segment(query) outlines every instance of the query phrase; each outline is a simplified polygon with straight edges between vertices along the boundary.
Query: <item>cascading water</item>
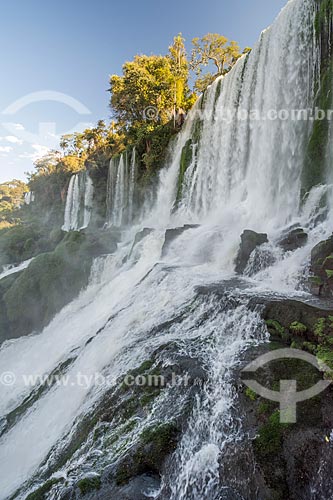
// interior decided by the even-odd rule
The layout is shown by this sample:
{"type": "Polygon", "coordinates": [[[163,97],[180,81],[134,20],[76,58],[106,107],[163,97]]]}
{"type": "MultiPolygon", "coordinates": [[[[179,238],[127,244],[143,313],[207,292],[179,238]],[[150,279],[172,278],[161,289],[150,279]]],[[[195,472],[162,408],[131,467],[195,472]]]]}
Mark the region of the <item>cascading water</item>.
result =
{"type": "Polygon", "coordinates": [[[134,216],[134,207],[137,193],[136,192],[137,164],[135,147],[130,153],[126,152],[121,155],[110,160],[109,172],[107,190],[107,224],[117,226],[127,225],[133,222],[134,216]]]}
{"type": "MultiPolygon", "coordinates": [[[[301,188],[305,149],[311,130],[311,120],[249,119],[251,109],[266,118],[271,110],[313,109],[314,87],[319,61],[314,32],[315,0],[290,0],[272,27],[265,31],[251,53],[240,60],[229,74],[215,82],[191,112],[175,145],[171,164],[162,171],[155,208],[138,226],[130,227],[116,253],[94,267],[94,276],[89,287],[71,304],[64,308],[41,333],[6,343],[0,350],[0,372],[15,373],[16,384],[0,387],[0,485],[0,499],[13,498],[22,499],[54,471],[54,478],[66,481],[51,485],[48,499],[56,499],[80,478],[101,473],[108,465],[116,463],[137,439],[142,430],[154,423],[174,418],[185,403],[181,396],[165,390],[155,401],[152,412],[137,419],[118,446],[113,444],[120,428],[112,421],[104,424],[106,434],[103,439],[93,438],[100,427],[94,426],[85,443],[77,445],[71,456],[65,455],[83,419],[93,413],[108,392],[115,389],[115,382],[91,387],[74,383],[80,373],[90,377],[97,373],[115,381],[170,343],[180,356],[186,354],[201,360],[206,369],[206,378],[180,443],[155,492],[151,494],[154,498],[179,500],[241,498],[236,485],[224,481],[223,463],[228,446],[243,441],[242,426],[233,416],[237,403],[232,373],[246,349],[265,340],[265,329],[259,315],[248,308],[248,295],[265,292],[305,295],[305,291],[294,291],[306,266],[311,247],[330,234],[332,219],[331,207],[318,218],[328,186],[324,184],[311,190],[305,203],[301,204],[301,188]],[[294,252],[276,252],[264,267],[249,261],[242,291],[235,281],[234,264],[241,232],[246,228],[268,232],[270,244],[274,245],[280,234],[295,223],[308,230],[308,243],[294,252]],[[28,386],[24,375],[66,374],[70,383],[28,386]],[[200,294],[197,287],[222,282],[227,294],[221,298],[212,293],[200,294]],[[165,250],[166,229],[194,222],[172,239],[165,250]],[[150,228],[133,247],[134,235],[143,228],[150,228]],[[232,112],[247,110],[245,120],[232,112]],[[58,465],[61,456],[68,458],[58,465]],[[184,165],[184,156],[191,159],[184,165]]],[[[108,184],[108,223],[117,226],[128,224],[134,218],[136,165],[135,154],[111,159],[108,184]]],[[[67,230],[79,228],[80,183],[78,175],[72,177],[68,191],[64,226],[67,230]]],[[[92,193],[87,187],[85,206],[92,193]]]]}
{"type": "Polygon", "coordinates": [[[93,183],[87,172],[76,174],[71,177],[68,189],[65,208],[64,220],[64,224],[62,228],[65,231],[77,230],[85,228],[89,225],[91,216],[93,196],[93,183]]]}
{"type": "Polygon", "coordinates": [[[24,201],[26,205],[30,205],[31,203],[35,201],[35,197],[34,192],[28,191],[30,192],[25,193],[24,200],[24,201]]]}

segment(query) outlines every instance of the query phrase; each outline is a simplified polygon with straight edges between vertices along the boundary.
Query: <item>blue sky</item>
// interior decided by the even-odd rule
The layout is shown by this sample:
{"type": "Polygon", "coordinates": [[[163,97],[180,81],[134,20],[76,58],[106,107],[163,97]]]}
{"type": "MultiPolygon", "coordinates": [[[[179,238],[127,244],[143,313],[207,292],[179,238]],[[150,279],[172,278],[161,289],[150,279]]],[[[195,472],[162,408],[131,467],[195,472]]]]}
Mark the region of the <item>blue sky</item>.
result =
{"type": "Polygon", "coordinates": [[[49,147],[56,147],[59,135],[94,123],[101,118],[108,119],[110,115],[108,107],[108,78],[110,74],[121,72],[122,64],[138,53],[165,54],[175,34],[181,32],[186,39],[188,49],[192,38],[211,32],[217,32],[239,42],[241,47],[253,46],[261,30],[270,25],[287,0],[169,0],[116,1],[110,0],[59,0],[55,1],[35,0],[7,0],[2,3],[0,19],[1,74],[0,87],[0,182],[16,178],[25,179],[24,172],[33,170],[33,160],[46,152],[49,147]]]}

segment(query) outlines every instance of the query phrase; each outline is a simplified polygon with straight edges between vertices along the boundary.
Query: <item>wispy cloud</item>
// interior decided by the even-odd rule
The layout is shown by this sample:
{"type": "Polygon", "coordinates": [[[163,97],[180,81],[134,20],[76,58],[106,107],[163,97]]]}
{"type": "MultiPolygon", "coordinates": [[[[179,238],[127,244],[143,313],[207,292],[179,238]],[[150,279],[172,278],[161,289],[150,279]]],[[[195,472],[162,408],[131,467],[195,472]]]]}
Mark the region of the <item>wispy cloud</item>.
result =
{"type": "Polygon", "coordinates": [[[28,152],[18,155],[18,157],[24,159],[28,159],[34,161],[47,154],[50,149],[47,147],[43,145],[37,144],[32,144],[31,146],[34,151],[30,153],[28,152]]]}
{"type": "Polygon", "coordinates": [[[17,137],[15,136],[6,136],[4,139],[4,140],[13,144],[23,144],[23,141],[17,137]]]}
{"type": "Polygon", "coordinates": [[[0,146],[0,153],[9,153],[14,149],[11,146],[0,146]]]}
{"type": "Polygon", "coordinates": [[[13,123],[12,126],[14,129],[19,130],[25,130],[24,126],[22,124],[18,123],[13,123]]]}

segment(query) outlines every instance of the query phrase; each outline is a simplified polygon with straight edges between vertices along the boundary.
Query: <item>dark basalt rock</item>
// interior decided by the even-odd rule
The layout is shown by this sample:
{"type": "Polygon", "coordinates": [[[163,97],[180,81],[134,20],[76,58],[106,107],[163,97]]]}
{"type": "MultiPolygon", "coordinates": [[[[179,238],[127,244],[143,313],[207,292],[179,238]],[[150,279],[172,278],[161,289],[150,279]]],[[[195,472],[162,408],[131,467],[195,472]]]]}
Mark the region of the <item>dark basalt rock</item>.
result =
{"type": "Polygon", "coordinates": [[[168,229],[166,230],[165,235],[165,240],[162,249],[162,257],[164,257],[165,256],[170,245],[175,239],[186,231],[190,229],[194,229],[200,226],[196,224],[185,224],[184,226],[176,228],[168,229]]]}
{"type": "Polygon", "coordinates": [[[284,251],[293,251],[303,246],[307,243],[308,237],[307,232],[306,234],[302,228],[295,228],[297,229],[292,229],[288,234],[284,235],[280,241],[279,240],[278,245],[282,247],[284,251]]]}
{"type": "Polygon", "coordinates": [[[238,254],[236,260],[236,264],[235,271],[239,274],[243,273],[249,260],[250,256],[256,247],[268,242],[267,234],[263,233],[257,233],[254,231],[249,230],[245,230],[241,236],[241,243],[238,254]]]}
{"type": "Polygon", "coordinates": [[[312,293],[316,295],[327,297],[333,297],[333,235],[329,238],[319,243],[312,249],[311,256],[311,271],[313,275],[310,279],[312,293]]]}

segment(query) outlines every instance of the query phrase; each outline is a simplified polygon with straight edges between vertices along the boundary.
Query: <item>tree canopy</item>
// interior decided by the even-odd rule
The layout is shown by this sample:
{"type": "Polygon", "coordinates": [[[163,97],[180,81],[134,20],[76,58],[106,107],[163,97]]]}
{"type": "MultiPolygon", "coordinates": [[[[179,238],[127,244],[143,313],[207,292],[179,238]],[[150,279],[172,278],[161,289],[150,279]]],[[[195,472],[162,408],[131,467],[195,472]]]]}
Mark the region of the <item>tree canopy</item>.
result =
{"type": "MultiPolygon", "coordinates": [[[[201,38],[194,38],[192,41],[193,46],[190,64],[191,69],[196,73],[197,77],[195,84],[195,90],[201,92],[219,76],[226,74],[241,56],[239,44],[234,41],[230,41],[224,36],[214,33],[209,33],[201,38]],[[210,72],[210,71],[202,75],[204,67],[211,67],[215,68],[215,73],[210,72]]],[[[247,48],[244,52],[251,50],[247,48]]]]}
{"type": "Polygon", "coordinates": [[[24,199],[24,194],[29,190],[26,184],[19,180],[14,179],[14,180],[0,184],[0,212],[10,211],[19,207],[23,203],[24,199]]]}

